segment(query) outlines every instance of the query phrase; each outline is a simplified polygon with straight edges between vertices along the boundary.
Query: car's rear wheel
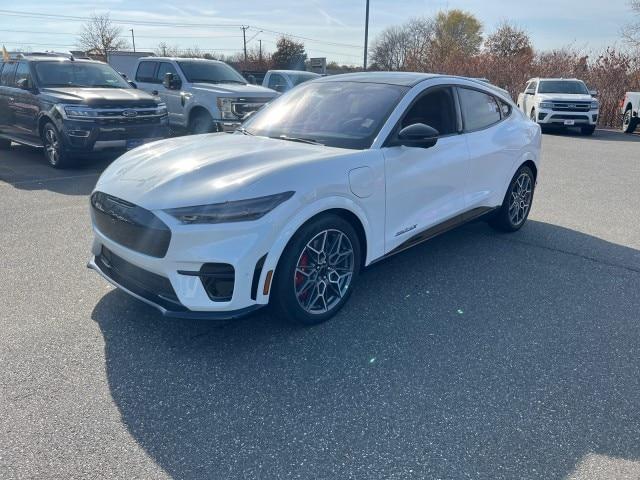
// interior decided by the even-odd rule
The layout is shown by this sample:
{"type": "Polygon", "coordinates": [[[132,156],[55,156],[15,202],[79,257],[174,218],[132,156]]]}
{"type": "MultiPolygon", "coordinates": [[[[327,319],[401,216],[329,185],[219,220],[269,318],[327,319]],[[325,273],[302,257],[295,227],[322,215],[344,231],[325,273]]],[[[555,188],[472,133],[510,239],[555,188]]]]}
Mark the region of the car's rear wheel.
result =
{"type": "Polygon", "coordinates": [[[0,139],[0,150],[5,150],[10,148],[11,146],[11,141],[7,139],[1,138],[0,139]]]}
{"type": "Polygon", "coordinates": [[[581,134],[587,136],[593,135],[597,127],[589,125],[591,126],[585,126],[581,127],[581,134]]]}
{"type": "Polygon", "coordinates": [[[623,119],[622,131],[625,133],[632,133],[635,131],[637,124],[637,119],[633,119],[632,109],[628,108],[625,112],[623,119]]]}
{"type": "Polygon", "coordinates": [[[532,109],[530,115],[530,117],[531,121],[536,122],[537,122],[535,109],[532,109]]]}
{"type": "Polygon", "coordinates": [[[198,110],[192,117],[189,123],[189,132],[192,134],[201,134],[210,133],[215,131],[215,124],[211,116],[208,112],[203,110],[198,110]]]}
{"type": "Polygon", "coordinates": [[[528,217],[532,203],[535,185],[535,178],[531,169],[527,166],[522,165],[518,170],[511,181],[501,207],[494,213],[489,222],[492,227],[498,230],[509,232],[513,232],[519,230],[524,224],[528,217]]]}
{"type": "Polygon", "coordinates": [[[50,165],[55,168],[66,168],[73,165],[73,160],[65,148],[61,137],[57,129],[51,122],[47,122],[42,129],[42,139],[45,155],[50,165]]]}
{"type": "Polygon", "coordinates": [[[335,315],[342,307],[350,296],[353,285],[357,278],[361,263],[361,246],[357,233],[350,223],[336,215],[330,214],[319,217],[303,226],[294,236],[284,251],[277,268],[271,300],[272,305],[276,314],[296,324],[311,325],[322,323],[335,315]]]}

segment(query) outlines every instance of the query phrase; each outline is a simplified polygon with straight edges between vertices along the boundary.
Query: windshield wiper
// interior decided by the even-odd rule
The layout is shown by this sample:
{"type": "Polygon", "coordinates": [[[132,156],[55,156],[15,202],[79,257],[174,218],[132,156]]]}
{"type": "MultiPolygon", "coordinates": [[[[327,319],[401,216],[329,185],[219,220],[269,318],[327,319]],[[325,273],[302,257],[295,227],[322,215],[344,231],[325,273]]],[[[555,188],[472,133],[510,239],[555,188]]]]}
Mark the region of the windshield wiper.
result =
{"type": "Polygon", "coordinates": [[[283,140],[296,142],[310,144],[315,145],[319,145],[323,146],[325,145],[313,139],[304,138],[300,137],[291,137],[283,134],[276,137],[269,137],[283,140]]]}

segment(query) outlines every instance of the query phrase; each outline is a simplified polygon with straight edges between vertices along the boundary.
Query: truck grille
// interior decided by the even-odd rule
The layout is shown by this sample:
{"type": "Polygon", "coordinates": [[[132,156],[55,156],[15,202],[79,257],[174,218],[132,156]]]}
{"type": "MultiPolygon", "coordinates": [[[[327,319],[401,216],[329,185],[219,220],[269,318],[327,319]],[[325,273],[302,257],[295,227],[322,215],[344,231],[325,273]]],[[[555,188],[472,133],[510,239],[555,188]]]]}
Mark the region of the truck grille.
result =
{"type": "Polygon", "coordinates": [[[553,102],[553,111],[583,112],[589,112],[591,107],[591,102],[553,102]]]}
{"type": "Polygon", "coordinates": [[[117,243],[140,253],[159,258],[165,257],[171,238],[171,232],[167,225],[150,211],[118,198],[101,192],[95,192],[91,197],[91,213],[95,227],[105,236],[117,243]]]}

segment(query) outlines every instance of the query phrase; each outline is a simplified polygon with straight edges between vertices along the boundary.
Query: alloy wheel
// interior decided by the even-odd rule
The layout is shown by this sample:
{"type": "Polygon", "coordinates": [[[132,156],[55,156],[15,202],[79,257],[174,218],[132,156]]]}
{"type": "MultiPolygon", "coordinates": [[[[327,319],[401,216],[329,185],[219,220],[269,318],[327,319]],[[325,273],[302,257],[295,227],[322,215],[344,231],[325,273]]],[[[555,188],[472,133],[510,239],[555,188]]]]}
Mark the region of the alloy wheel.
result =
{"type": "Polygon", "coordinates": [[[310,314],[324,314],[335,308],[346,294],[351,284],[355,268],[355,256],[353,247],[348,236],[340,230],[334,229],[326,229],[315,235],[304,247],[298,258],[293,279],[296,299],[301,307],[310,314]]]}
{"type": "Polygon", "coordinates": [[[533,193],[532,184],[532,180],[529,174],[523,171],[518,177],[514,183],[511,192],[511,200],[509,206],[509,216],[511,223],[515,226],[520,225],[527,217],[530,207],[533,193]]]}
{"type": "Polygon", "coordinates": [[[60,145],[58,137],[55,131],[51,128],[47,128],[45,131],[45,149],[47,157],[49,161],[52,165],[56,165],[59,161],[60,157],[59,151],[60,145]]]}
{"type": "Polygon", "coordinates": [[[628,131],[632,120],[632,112],[629,108],[625,113],[623,120],[623,129],[626,133],[628,131]]]}

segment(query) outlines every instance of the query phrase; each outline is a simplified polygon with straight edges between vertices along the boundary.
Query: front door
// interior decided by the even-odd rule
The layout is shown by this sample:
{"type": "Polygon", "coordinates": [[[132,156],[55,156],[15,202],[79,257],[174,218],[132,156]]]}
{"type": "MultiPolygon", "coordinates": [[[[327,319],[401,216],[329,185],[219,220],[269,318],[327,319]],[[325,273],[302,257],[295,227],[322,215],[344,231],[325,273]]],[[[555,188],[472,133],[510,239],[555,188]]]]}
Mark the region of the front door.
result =
{"type": "Polygon", "coordinates": [[[411,105],[392,134],[393,138],[404,127],[417,123],[423,123],[437,129],[440,135],[435,146],[427,148],[400,146],[384,147],[386,186],[386,208],[385,249],[387,253],[403,245],[417,235],[441,224],[463,213],[466,209],[465,186],[467,182],[468,160],[468,150],[466,140],[460,133],[461,127],[456,98],[452,87],[435,87],[428,90],[411,105]]]}
{"type": "MultiPolygon", "coordinates": [[[[175,78],[180,79],[181,77],[172,63],[166,62],[160,62],[159,66],[157,70],[156,79],[158,83],[158,89],[159,95],[162,100],[167,106],[170,124],[186,126],[185,111],[185,98],[181,88],[171,89],[166,88],[163,83],[166,73],[172,73],[175,78]]],[[[180,85],[182,84],[182,80],[180,80],[180,85]]]]}
{"type": "Polygon", "coordinates": [[[15,128],[14,133],[17,138],[30,142],[38,143],[40,141],[38,133],[37,124],[39,109],[38,101],[33,89],[34,86],[28,63],[24,62],[20,62],[17,67],[12,91],[14,100],[11,106],[14,112],[15,124],[15,128]]]}

